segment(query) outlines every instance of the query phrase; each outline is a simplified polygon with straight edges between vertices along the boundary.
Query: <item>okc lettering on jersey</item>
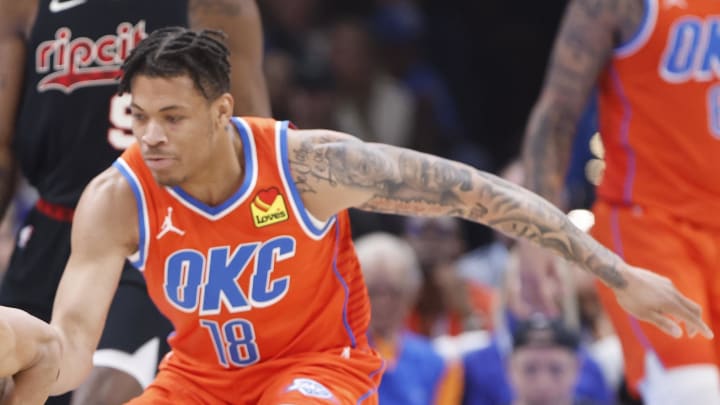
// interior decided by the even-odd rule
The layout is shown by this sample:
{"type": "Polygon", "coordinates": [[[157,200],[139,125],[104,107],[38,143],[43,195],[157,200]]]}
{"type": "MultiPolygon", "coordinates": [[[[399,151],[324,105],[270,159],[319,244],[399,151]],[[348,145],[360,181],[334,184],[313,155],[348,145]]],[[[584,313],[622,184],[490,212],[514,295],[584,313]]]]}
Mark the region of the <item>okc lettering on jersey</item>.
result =
{"type": "Polygon", "coordinates": [[[704,82],[720,79],[720,16],[711,16],[704,20],[695,16],[684,16],[674,23],[670,30],[666,47],[661,63],[660,70],[661,77],[671,83],[683,83],[692,80],[704,82]]]}
{"type": "Polygon", "coordinates": [[[140,41],[146,37],[145,21],[140,21],[134,26],[130,23],[126,22],[119,24],[116,30],[116,35],[106,35],[96,40],[85,37],[72,38],[72,32],[70,28],[64,27],[57,29],[55,39],[43,42],[36,48],[36,71],[40,74],[54,70],[39,81],[37,87],[38,93],[53,89],[71,93],[75,88],[97,85],[115,84],[120,74],[119,67],[128,54],[140,41]]]}
{"type": "Polygon", "coordinates": [[[164,288],[166,299],[177,309],[189,313],[199,311],[199,315],[210,315],[219,314],[223,305],[231,313],[243,312],[272,305],[279,301],[288,293],[291,278],[287,276],[271,280],[275,263],[294,257],[296,252],[296,240],[289,236],[280,236],[264,242],[256,242],[239,245],[232,252],[229,246],[215,247],[208,250],[207,254],[190,249],[178,250],[166,258],[164,288]],[[252,263],[253,270],[247,291],[243,291],[237,281],[252,263]]]}

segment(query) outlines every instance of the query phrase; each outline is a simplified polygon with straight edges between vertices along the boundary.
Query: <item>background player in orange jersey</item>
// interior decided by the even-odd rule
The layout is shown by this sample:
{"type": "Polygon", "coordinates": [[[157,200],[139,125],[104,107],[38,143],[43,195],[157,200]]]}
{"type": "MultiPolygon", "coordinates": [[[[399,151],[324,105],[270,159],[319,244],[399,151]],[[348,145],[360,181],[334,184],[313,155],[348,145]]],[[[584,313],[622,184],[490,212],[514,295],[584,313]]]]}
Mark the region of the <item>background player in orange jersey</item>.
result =
{"type": "MultiPolygon", "coordinates": [[[[125,62],[120,90],[132,93],[133,130],[138,142],[85,189],[73,223],[73,249],[57,293],[51,324],[40,332],[55,336],[46,343],[30,332],[22,344],[27,351],[50,354],[59,343],[62,355],[7,365],[14,358],[2,359],[4,375],[14,375],[16,393],[57,394],[74,388],[85,378],[126,256],[144,273],[152,300],[172,322],[176,333],[168,340],[173,350],[165,359],[155,380],[133,404],[231,403],[246,404],[317,404],[376,403],[376,385],[384,367],[366,340],[370,304],[352,244],[345,209],[351,207],[380,212],[432,216],[453,215],[492,226],[514,237],[524,237],[567,258],[607,283],[625,309],[675,336],[682,336],[681,321],[690,335],[700,333],[709,338],[713,334],[701,321],[700,307],[683,297],[668,279],[627,264],[570,223],[564,214],[541,198],[517,186],[463,164],[393,146],[363,142],[349,135],[325,130],[291,130],[287,123],[266,119],[233,117],[227,49],[216,32],[172,28],[154,31],[125,62]]],[[[2,317],[18,335],[32,319],[2,317]]]]}
{"type": "MultiPolygon", "coordinates": [[[[711,326],[720,327],[720,276],[717,270],[720,260],[720,180],[720,89],[720,42],[718,38],[720,2],[708,0],[573,0],[569,5],[552,54],[544,88],[531,116],[526,135],[525,156],[528,187],[554,202],[562,204],[562,183],[567,165],[573,133],[594,85],[599,89],[599,112],[600,132],[605,149],[605,173],[597,192],[593,236],[628,262],[647,268],[673,280],[680,290],[704,308],[705,319],[711,326]]],[[[628,384],[636,393],[640,392],[646,404],[720,404],[720,342],[687,338],[673,339],[629,316],[616,304],[611,290],[600,286],[600,295],[623,345],[628,384]]]]}
{"type": "MultiPolygon", "coordinates": [[[[56,290],[70,251],[70,232],[73,211],[84,188],[93,177],[109,166],[134,139],[130,131],[129,96],[116,94],[116,81],[123,59],[146,34],[165,25],[222,28],[229,36],[228,44],[233,51],[233,82],[245,85],[233,87],[236,114],[269,116],[269,104],[262,71],[262,38],[260,17],[254,0],[132,0],[116,1],[0,0],[0,158],[0,217],[12,195],[17,166],[39,193],[40,200],[27,216],[5,278],[0,284],[0,304],[21,309],[49,321],[56,290]]],[[[169,348],[165,342],[172,326],[154,307],[148,296],[142,275],[127,262],[94,360],[96,367],[86,383],[74,393],[73,403],[120,404],[141,393],[155,375],[159,361],[169,348]]],[[[51,398],[53,404],[67,403],[69,398],[51,398]]]]}

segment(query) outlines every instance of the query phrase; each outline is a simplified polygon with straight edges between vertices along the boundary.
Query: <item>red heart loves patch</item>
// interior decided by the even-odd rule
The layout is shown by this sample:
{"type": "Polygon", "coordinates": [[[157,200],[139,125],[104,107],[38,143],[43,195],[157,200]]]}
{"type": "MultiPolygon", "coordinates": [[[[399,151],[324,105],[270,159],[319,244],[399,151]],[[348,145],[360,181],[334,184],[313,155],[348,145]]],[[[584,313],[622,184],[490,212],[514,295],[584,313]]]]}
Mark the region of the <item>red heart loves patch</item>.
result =
{"type": "Polygon", "coordinates": [[[257,198],[258,198],[263,202],[268,205],[271,205],[275,200],[275,199],[279,193],[278,189],[275,187],[271,187],[271,188],[259,191],[257,194],[257,198]]]}

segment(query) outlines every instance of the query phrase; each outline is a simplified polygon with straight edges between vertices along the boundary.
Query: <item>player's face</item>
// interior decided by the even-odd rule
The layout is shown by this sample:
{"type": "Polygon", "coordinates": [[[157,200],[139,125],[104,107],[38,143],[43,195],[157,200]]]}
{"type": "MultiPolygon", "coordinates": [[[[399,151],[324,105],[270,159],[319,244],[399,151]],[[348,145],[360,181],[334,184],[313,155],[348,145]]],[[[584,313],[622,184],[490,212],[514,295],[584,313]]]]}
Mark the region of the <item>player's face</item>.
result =
{"type": "Polygon", "coordinates": [[[168,186],[181,185],[211,160],[213,133],[217,131],[218,121],[213,119],[213,104],[204,98],[194,85],[190,77],[185,75],[171,78],[162,78],[139,75],[132,80],[132,98],[131,109],[133,120],[133,132],[140,145],[145,162],[159,183],[168,186]]]}

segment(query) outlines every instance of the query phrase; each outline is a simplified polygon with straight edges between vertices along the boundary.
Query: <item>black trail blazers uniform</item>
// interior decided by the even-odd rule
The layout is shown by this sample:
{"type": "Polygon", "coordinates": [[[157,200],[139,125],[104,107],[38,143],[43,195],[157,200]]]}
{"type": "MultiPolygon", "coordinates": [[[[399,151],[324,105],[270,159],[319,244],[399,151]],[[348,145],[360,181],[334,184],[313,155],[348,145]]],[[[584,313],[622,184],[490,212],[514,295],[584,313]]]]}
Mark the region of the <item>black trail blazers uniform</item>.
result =
{"type": "MultiPolygon", "coordinates": [[[[84,188],[92,178],[107,168],[133,140],[130,130],[129,95],[116,95],[120,64],[138,42],[155,29],[167,26],[188,25],[188,0],[39,0],[38,9],[27,48],[24,85],[13,143],[13,148],[23,173],[40,193],[40,199],[21,228],[5,279],[0,286],[0,304],[20,308],[47,321],[50,317],[55,293],[70,251],[70,233],[73,210],[84,188]]],[[[172,327],[158,312],[147,296],[142,275],[127,263],[110,313],[94,364],[118,368],[133,375],[145,386],[154,375],[157,359],[167,348],[165,340],[172,327]],[[146,362],[153,362],[148,371],[139,371],[132,354],[142,355],[146,362]]],[[[98,237],[113,230],[98,229],[98,237]]]]}

